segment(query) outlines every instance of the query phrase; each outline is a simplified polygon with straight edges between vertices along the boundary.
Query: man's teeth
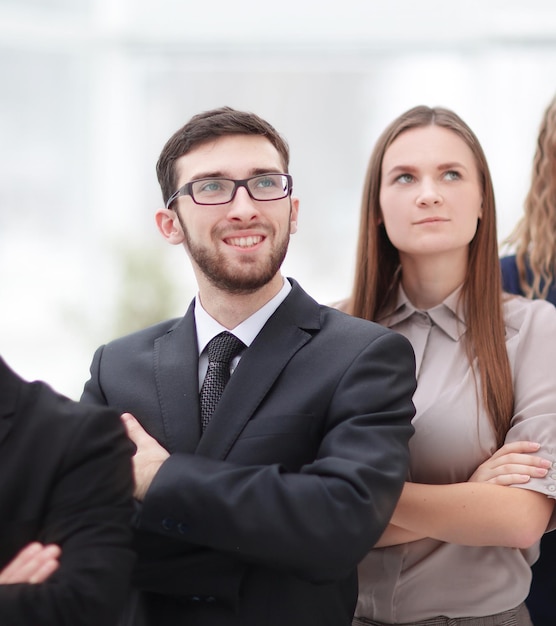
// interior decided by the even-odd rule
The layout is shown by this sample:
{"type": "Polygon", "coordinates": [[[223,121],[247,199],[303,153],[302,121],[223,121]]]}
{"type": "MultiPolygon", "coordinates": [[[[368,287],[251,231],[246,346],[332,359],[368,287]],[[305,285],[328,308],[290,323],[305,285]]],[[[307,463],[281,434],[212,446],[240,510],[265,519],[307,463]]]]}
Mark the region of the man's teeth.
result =
{"type": "Polygon", "coordinates": [[[231,245],[239,247],[250,247],[256,245],[262,241],[262,236],[249,236],[247,237],[229,238],[227,242],[231,245]]]}

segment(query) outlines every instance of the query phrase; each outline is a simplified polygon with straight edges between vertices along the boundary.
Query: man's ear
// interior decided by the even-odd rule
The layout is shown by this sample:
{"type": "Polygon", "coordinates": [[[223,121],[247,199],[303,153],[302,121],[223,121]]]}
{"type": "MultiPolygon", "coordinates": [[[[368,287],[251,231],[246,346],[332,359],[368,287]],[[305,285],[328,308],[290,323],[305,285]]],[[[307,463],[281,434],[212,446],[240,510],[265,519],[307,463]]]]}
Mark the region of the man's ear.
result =
{"type": "Polygon", "coordinates": [[[295,234],[297,231],[298,216],[299,206],[299,199],[295,197],[292,197],[291,200],[290,223],[290,234],[295,234]]]}
{"type": "Polygon", "coordinates": [[[158,228],[163,237],[172,245],[177,245],[183,243],[184,239],[184,234],[176,212],[170,209],[160,208],[155,214],[155,220],[158,228]]]}

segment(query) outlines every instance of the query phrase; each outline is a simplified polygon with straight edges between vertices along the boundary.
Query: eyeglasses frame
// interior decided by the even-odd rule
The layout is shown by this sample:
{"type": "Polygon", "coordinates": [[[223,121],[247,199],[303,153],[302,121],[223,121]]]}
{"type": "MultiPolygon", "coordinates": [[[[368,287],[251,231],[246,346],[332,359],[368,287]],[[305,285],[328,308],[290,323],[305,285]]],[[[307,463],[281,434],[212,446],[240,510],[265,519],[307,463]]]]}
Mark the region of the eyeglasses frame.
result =
{"type": "Polygon", "coordinates": [[[185,184],[172,194],[166,203],[165,208],[169,209],[171,204],[179,197],[185,195],[189,195],[194,203],[201,206],[219,206],[228,204],[234,200],[239,187],[244,187],[252,200],[259,202],[269,202],[279,200],[291,196],[293,189],[293,180],[290,174],[279,172],[269,172],[266,174],[258,174],[245,179],[236,180],[224,177],[209,177],[191,181],[185,184]],[[234,183],[234,187],[231,198],[227,202],[209,203],[197,202],[192,194],[192,185],[206,180],[226,180],[234,183]],[[278,198],[266,199],[261,199],[255,198],[247,185],[248,182],[256,178],[263,177],[266,175],[274,175],[286,177],[288,185],[288,190],[286,194],[278,198]]]}

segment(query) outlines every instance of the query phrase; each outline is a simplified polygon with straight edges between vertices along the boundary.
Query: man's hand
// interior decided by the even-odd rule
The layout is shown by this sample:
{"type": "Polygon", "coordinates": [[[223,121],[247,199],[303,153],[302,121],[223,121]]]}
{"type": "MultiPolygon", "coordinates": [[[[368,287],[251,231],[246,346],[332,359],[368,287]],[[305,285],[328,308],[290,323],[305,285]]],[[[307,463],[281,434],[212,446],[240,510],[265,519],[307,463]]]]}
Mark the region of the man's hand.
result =
{"type": "Polygon", "coordinates": [[[533,454],[538,451],[540,447],[538,443],[526,441],[518,441],[504,445],[498,450],[486,461],[480,465],[470,478],[468,482],[483,482],[501,485],[523,484],[529,481],[531,477],[544,477],[551,466],[551,462],[533,454]]]}
{"type": "Polygon", "coordinates": [[[9,584],[26,583],[35,584],[44,582],[50,575],[58,569],[61,550],[59,546],[52,544],[46,545],[36,542],[29,544],[24,548],[13,558],[11,562],[0,571],[0,584],[9,584]]]}
{"type": "Polygon", "coordinates": [[[132,459],[135,483],[135,488],[134,495],[136,499],[142,501],[154,477],[164,462],[170,455],[157,441],[146,432],[132,414],[128,413],[124,413],[121,417],[125,425],[129,437],[138,448],[132,459]]]}

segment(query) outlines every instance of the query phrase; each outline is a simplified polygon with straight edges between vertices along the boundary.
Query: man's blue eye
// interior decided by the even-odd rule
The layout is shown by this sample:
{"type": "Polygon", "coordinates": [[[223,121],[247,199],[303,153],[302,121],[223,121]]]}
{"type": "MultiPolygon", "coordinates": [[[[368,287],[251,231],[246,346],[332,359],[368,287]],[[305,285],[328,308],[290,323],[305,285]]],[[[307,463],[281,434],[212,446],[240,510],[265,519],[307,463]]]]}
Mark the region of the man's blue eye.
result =
{"type": "Polygon", "coordinates": [[[256,186],[264,188],[273,187],[277,184],[273,178],[261,178],[263,179],[258,179],[256,182],[256,186]]]}
{"type": "Polygon", "coordinates": [[[219,182],[215,181],[211,181],[206,183],[200,188],[201,193],[202,192],[214,192],[220,190],[221,186],[219,182]]]}

